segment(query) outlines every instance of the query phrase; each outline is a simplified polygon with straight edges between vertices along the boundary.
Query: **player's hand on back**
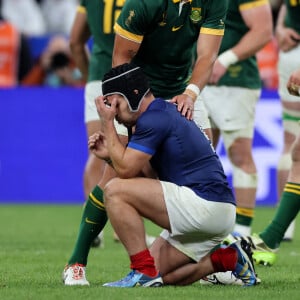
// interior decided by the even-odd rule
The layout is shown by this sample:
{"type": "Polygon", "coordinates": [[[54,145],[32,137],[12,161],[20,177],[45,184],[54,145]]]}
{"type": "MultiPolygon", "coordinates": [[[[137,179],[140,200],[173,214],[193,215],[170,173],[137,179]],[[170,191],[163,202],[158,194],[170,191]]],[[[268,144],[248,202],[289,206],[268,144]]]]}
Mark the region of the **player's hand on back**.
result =
{"type": "Polygon", "coordinates": [[[193,119],[194,109],[194,102],[191,97],[185,94],[181,94],[174,97],[169,101],[172,103],[176,103],[178,111],[181,112],[182,116],[185,116],[188,120],[192,120],[193,119]]]}

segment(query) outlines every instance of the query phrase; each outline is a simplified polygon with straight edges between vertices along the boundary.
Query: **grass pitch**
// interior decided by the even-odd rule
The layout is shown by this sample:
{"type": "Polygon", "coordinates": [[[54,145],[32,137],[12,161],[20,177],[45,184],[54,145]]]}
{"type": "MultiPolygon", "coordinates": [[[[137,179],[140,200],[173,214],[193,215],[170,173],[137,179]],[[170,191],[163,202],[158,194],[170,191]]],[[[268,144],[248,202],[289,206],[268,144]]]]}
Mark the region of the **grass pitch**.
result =
{"type": "MultiPolygon", "coordinates": [[[[276,264],[272,267],[256,266],[257,272],[262,281],[261,285],[249,288],[234,286],[201,286],[197,283],[186,287],[166,287],[155,289],[136,288],[130,289],[117,289],[101,287],[104,282],[116,280],[126,275],[129,270],[129,261],[126,253],[122,245],[114,242],[112,236],[112,230],[109,223],[105,231],[105,249],[91,249],[87,273],[87,277],[90,282],[91,287],[65,287],[61,281],[61,275],[63,268],[71,253],[76,237],[82,210],[81,206],[77,205],[64,206],[42,205],[0,205],[0,300],[54,299],[58,300],[63,299],[85,300],[94,299],[116,300],[133,299],[170,299],[174,300],[191,299],[250,299],[270,299],[274,300],[281,299],[290,300],[299,299],[300,275],[300,228],[296,228],[296,235],[293,242],[286,242],[282,243],[276,264]]],[[[269,223],[276,208],[263,208],[259,207],[256,211],[256,218],[254,224],[254,231],[258,232],[269,223]]],[[[147,232],[156,236],[160,231],[160,229],[146,221],[147,232]]]]}

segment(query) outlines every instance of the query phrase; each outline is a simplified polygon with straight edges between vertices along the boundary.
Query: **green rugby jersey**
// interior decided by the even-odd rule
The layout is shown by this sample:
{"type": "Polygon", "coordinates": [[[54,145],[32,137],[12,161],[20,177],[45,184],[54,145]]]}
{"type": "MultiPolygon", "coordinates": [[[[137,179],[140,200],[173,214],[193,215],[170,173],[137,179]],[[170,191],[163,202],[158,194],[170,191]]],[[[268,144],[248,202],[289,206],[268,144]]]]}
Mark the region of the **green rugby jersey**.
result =
{"type": "Polygon", "coordinates": [[[285,26],[293,29],[298,32],[299,35],[300,33],[300,0],[284,0],[285,3],[287,11],[284,22],[285,26]]]}
{"type": "Polygon", "coordinates": [[[87,20],[93,39],[93,43],[91,56],[89,66],[89,72],[88,81],[101,80],[104,74],[110,70],[112,66],[112,53],[114,41],[114,33],[113,26],[126,0],[82,0],[78,10],[87,13],[87,20]]]}
{"type": "MultiPolygon", "coordinates": [[[[249,29],[244,22],[240,11],[266,4],[269,0],[230,0],[225,24],[226,28],[225,32],[220,49],[220,53],[230,49],[238,43],[243,36],[247,33],[249,29]]],[[[218,83],[218,85],[235,86],[253,89],[257,89],[261,88],[261,81],[258,67],[256,59],[257,57],[253,56],[245,60],[240,61],[230,66],[225,74],[218,83]]]]}
{"type": "Polygon", "coordinates": [[[121,36],[135,42],[141,43],[140,49],[134,58],[133,62],[142,67],[150,82],[152,91],[156,97],[170,98],[183,92],[190,77],[192,65],[192,58],[199,33],[203,33],[223,36],[224,32],[224,23],[228,2],[227,0],[193,0],[188,4],[184,4],[180,16],[179,11],[180,0],[127,0],[115,25],[115,32],[121,36]]]}

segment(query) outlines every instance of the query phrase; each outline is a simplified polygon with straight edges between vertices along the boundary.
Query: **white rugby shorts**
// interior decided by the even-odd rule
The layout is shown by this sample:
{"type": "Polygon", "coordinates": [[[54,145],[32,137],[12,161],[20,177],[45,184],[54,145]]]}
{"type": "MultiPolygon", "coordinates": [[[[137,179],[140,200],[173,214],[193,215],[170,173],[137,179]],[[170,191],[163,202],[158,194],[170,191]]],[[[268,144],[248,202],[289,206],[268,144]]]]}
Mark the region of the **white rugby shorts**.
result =
{"type": "Polygon", "coordinates": [[[259,99],[261,91],[258,89],[250,89],[238,87],[218,86],[206,86],[201,94],[204,100],[205,106],[208,112],[208,115],[211,122],[212,128],[217,128],[223,131],[233,131],[248,128],[254,129],[256,103],[259,99]]]}
{"type": "Polygon", "coordinates": [[[207,254],[210,250],[221,242],[233,229],[235,222],[236,208],[233,204],[227,203],[208,201],[200,197],[189,188],[177,185],[169,182],[161,181],[162,188],[171,226],[171,232],[163,230],[160,236],[168,241],[171,245],[192,259],[198,261],[207,254]]]}

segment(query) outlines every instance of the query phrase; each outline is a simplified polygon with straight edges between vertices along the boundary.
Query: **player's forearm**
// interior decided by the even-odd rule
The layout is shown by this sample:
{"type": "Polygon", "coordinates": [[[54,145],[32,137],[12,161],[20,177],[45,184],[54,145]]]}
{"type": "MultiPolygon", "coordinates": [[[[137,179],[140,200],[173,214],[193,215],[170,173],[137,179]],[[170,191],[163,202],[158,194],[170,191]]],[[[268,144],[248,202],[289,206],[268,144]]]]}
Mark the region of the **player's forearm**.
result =
{"type": "Polygon", "coordinates": [[[213,55],[208,55],[210,56],[204,56],[198,57],[195,64],[193,69],[192,76],[189,82],[198,86],[200,90],[201,91],[209,81],[213,66],[216,59],[217,55],[211,56],[213,55]]]}
{"type": "Polygon", "coordinates": [[[113,120],[112,122],[108,122],[102,123],[102,127],[106,140],[106,145],[108,153],[110,158],[111,164],[117,173],[119,177],[127,177],[123,175],[128,171],[128,166],[129,165],[124,162],[124,156],[126,148],[122,143],[120,140],[114,125],[113,120]]]}
{"type": "Polygon", "coordinates": [[[72,54],[76,65],[80,71],[82,75],[84,81],[87,81],[88,75],[89,56],[88,51],[84,45],[73,45],[71,48],[72,54]]]}
{"type": "Polygon", "coordinates": [[[271,41],[273,36],[271,28],[264,28],[266,29],[260,28],[262,29],[256,29],[252,31],[251,30],[245,35],[243,37],[239,42],[239,43],[232,48],[231,49],[235,54],[237,57],[239,61],[246,59],[252,56],[253,56],[264,47],[267,43],[271,41]]]}
{"type": "Polygon", "coordinates": [[[215,62],[217,58],[223,36],[210,35],[206,34],[200,34],[197,44],[197,59],[194,66],[191,78],[189,82],[198,86],[201,91],[208,82],[210,78],[213,68],[215,62]]]}
{"type": "Polygon", "coordinates": [[[285,4],[282,4],[279,11],[276,24],[275,30],[276,34],[285,27],[284,22],[284,21],[286,14],[286,8],[285,4]]]}

